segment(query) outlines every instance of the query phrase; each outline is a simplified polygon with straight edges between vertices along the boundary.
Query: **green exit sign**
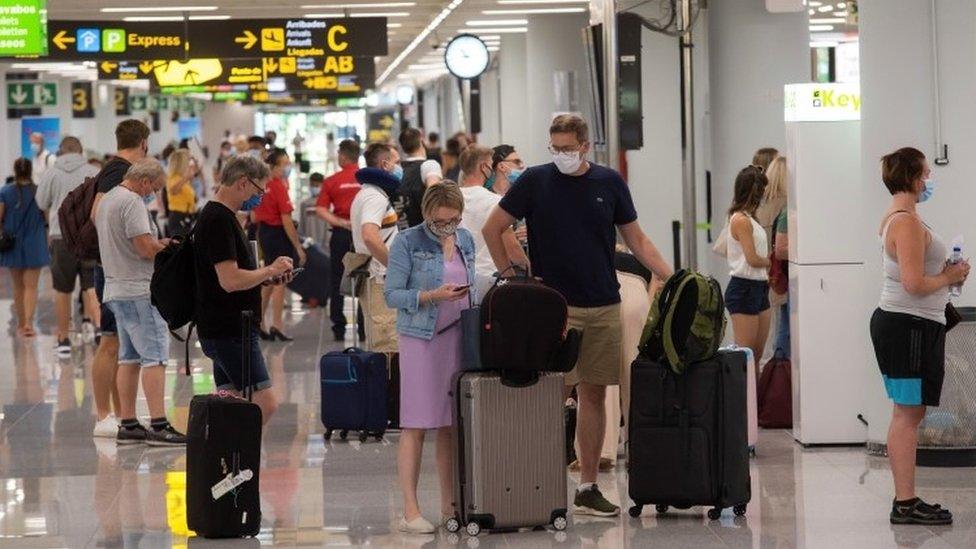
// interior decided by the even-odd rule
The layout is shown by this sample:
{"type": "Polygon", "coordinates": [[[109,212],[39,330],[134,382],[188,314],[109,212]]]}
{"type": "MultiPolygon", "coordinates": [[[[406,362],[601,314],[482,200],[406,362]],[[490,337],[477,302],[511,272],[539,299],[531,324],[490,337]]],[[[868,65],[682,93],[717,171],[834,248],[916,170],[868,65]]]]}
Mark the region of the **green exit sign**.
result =
{"type": "Polygon", "coordinates": [[[57,83],[19,82],[7,82],[7,104],[8,108],[32,108],[48,106],[56,106],[57,102],[57,83]]]}
{"type": "Polygon", "coordinates": [[[0,0],[0,56],[48,56],[47,23],[46,0],[0,0]]]}

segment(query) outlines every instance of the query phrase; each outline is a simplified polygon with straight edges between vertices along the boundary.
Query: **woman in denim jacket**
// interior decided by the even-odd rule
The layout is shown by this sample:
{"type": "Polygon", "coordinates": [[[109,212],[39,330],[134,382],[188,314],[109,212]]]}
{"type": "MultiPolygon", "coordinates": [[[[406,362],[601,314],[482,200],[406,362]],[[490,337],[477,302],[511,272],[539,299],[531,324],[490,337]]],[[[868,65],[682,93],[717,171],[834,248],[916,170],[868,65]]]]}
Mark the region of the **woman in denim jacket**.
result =
{"type": "Polygon", "coordinates": [[[422,203],[424,223],[400,233],[391,245],[384,297],[388,306],[397,310],[401,375],[400,398],[400,440],[397,459],[399,483],[404,496],[404,515],[398,527],[408,533],[432,533],[436,528],[421,515],[417,498],[417,487],[425,432],[429,429],[437,429],[437,466],[441,492],[441,512],[443,520],[452,517],[452,421],[450,389],[452,375],[460,369],[461,330],[458,321],[462,310],[468,308],[474,299],[470,285],[475,279],[475,250],[473,237],[468,231],[458,228],[465,201],[457,185],[449,181],[443,181],[427,188],[422,203]]]}

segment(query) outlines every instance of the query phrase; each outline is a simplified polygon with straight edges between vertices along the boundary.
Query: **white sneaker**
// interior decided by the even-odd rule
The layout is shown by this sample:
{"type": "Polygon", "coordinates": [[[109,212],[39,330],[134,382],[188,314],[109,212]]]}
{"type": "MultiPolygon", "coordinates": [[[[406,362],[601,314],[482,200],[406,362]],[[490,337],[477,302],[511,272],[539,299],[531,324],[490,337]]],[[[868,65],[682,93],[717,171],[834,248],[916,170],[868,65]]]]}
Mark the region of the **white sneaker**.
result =
{"type": "Polygon", "coordinates": [[[97,421],[93,430],[93,437],[104,438],[110,438],[114,439],[117,437],[119,428],[119,423],[114,414],[109,413],[104,419],[97,421]]]}
{"type": "Polygon", "coordinates": [[[84,321],[81,328],[82,340],[85,343],[91,343],[94,341],[96,334],[96,330],[94,324],[90,321],[84,321]]]}
{"type": "Polygon", "coordinates": [[[412,534],[431,534],[435,533],[436,529],[431,523],[422,517],[418,517],[408,522],[402,517],[399,523],[398,530],[403,533],[412,534]]]}
{"type": "Polygon", "coordinates": [[[56,352],[60,358],[70,358],[72,352],[70,339],[66,338],[61,340],[60,339],[56,347],[56,352]]]}

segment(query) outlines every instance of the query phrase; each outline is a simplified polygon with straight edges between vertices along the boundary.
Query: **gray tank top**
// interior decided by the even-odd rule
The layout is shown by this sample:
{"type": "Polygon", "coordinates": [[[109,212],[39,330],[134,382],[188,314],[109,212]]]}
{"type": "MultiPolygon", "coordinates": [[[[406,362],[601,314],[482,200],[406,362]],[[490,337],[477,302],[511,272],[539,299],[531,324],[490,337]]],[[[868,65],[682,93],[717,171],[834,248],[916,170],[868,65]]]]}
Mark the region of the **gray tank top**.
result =
{"type": "MultiPolygon", "coordinates": [[[[879,307],[888,312],[907,314],[946,324],[945,307],[948,300],[948,288],[942,288],[930,294],[922,296],[914,296],[908,293],[902,284],[897,260],[888,254],[885,243],[888,230],[892,221],[900,213],[895,213],[885,223],[881,237],[881,241],[883,260],[884,280],[879,307]]],[[[927,231],[932,239],[926,247],[924,258],[924,276],[936,276],[942,272],[946,263],[948,250],[942,238],[925,225],[927,231]]]]}

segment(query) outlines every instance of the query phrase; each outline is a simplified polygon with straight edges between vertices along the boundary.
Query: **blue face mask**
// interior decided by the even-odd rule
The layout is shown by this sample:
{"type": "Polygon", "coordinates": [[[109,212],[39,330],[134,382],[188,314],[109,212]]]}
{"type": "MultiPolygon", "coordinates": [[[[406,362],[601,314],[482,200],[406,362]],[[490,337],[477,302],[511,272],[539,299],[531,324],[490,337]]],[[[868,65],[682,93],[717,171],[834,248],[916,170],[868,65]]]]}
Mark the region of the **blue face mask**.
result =
{"type": "Polygon", "coordinates": [[[918,203],[922,203],[928,201],[932,196],[934,194],[935,184],[934,180],[930,179],[924,180],[924,188],[918,197],[917,200],[918,203]]]}
{"type": "Polygon", "coordinates": [[[398,181],[402,181],[403,175],[403,169],[401,165],[397,164],[396,164],[393,169],[391,173],[398,181]]]}
{"type": "Polygon", "coordinates": [[[283,170],[283,177],[285,180],[289,179],[292,172],[293,167],[290,165],[283,170]]]}
{"type": "Polygon", "coordinates": [[[36,155],[37,154],[41,151],[41,147],[40,144],[36,143],[31,143],[30,146],[31,151],[36,155]]]}
{"type": "Polygon", "coordinates": [[[154,192],[150,193],[150,194],[143,197],[144,204],[148,205],[152,204],[155,200],[156,196],[154,192]]]}
{"type": "Polygon", "coordinates": [[[512,169],[507,175],[507,180],[508,178],[509,183],[514,184],[517,180],[522,174],[523,170],[516,169],[512,169]]]}
{"type": "Polygon", "coordinates": [[[484,187],[489,190],[492,190],[493,187],[495,182],[495,176],[493,175],[487,179],[484,184],[484,187]]]}
{"type": "Polygon", "coordinates": [[[252,210],[257,207],[261,203],[262,199],[262,195],[256,194],[252,196],[242,204],[241,209],[243,211],[248,211],[252,210]]]}

